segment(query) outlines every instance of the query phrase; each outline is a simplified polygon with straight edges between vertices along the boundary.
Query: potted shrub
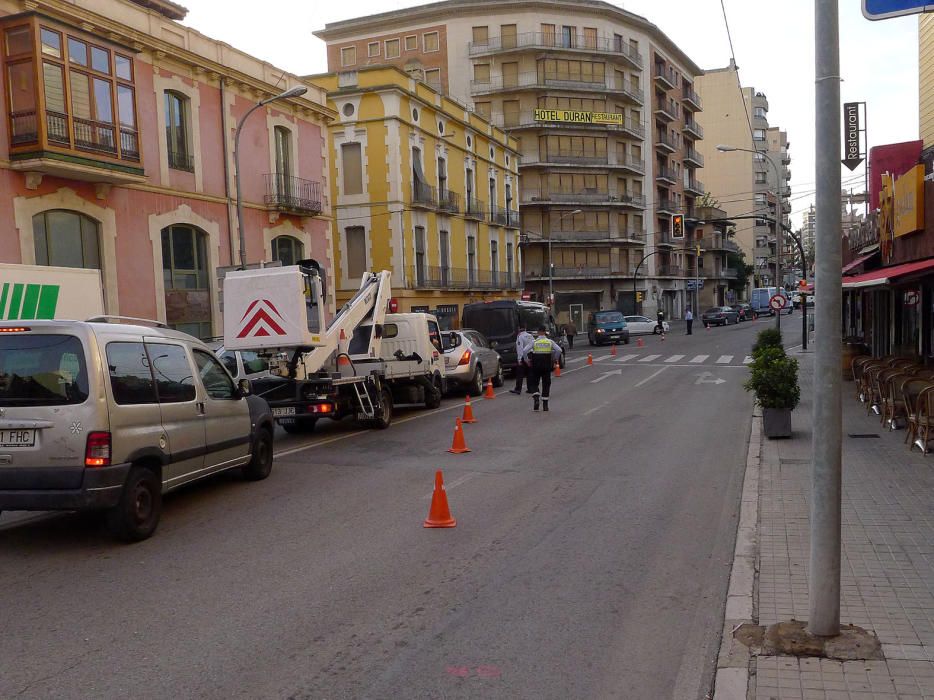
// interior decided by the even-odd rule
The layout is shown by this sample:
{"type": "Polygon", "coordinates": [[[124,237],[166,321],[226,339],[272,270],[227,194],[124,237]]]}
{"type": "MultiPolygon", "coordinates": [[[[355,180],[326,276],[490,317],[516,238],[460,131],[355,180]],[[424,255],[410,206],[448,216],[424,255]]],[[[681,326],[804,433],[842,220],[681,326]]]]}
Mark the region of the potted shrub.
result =
{"type": "Polygon", "coordinates": [[[751,354],[753,358],[757,357],[765,348],[783,348],[781,332],[773,327],[759,331],[756,341],[752,348],[751,354]]]}
{"type": "Polygon", "coordinates": [[[768,438],[791,437],[791,412],[800,402],[800,388],[798,382],[798,361],[786,356],[783,348],[774,346],[760,349],[750,366],[751,374],[744,387],[747,391],[754,391],[757,402],[763,409],[763,431],[768,438]]]}

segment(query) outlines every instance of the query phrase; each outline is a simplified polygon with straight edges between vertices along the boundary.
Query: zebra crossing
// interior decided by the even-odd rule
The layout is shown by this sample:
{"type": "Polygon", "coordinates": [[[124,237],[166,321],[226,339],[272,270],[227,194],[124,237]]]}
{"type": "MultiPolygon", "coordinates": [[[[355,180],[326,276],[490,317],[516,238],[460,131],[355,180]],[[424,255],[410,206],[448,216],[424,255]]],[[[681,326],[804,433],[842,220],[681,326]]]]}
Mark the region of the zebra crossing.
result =
{"type": "MultiPolygon", "coordinates": [[[[718,355],[700,354],[692,356],[681,354],[664,355],[655,353],[645,355],[638,353],[623,354],[615,357],[611,355],[602,353],[593,357],[593,363],[616,364],[635,364],[639,363],[652,364],[683,365],[691,366],[695,365],[738,366],[749,365],[752,361],[752,357],[747,355],[718,355]]],[[[567,364],[579,364],[587,361],[587,355],[582,355],[567,359],[567,364]]]]}

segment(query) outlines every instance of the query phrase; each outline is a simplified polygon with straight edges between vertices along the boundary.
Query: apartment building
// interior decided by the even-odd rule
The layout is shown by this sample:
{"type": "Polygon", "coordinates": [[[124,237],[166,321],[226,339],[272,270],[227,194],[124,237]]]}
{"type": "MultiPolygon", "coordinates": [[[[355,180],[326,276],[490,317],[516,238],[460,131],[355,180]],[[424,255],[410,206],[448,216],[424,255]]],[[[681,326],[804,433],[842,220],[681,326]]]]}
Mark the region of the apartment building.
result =
{"type": "Polygon", "coordinates": [[[919,133],[926,149],[934,145],[934,14],[918,14],[919,30],[919,133]]]}
{"type": "Polygon", "coordinates": [[[765,94],[750,87],[740,87],[736,64],[732,62],[725,68],[708,70],[697,81],[697,88],[706,107],[699,118],[707,134],[699,147],[708,164],[707,189],[718,204],[736,222],[735,239],[749,264],[754,264],[754,279],[749,282],[753,286],[774,286],[776,242],[774,219],[778,197],[782,197],[783,218],[787,226],[790,209],[790,157],[786,132],[770,126],[768,118],[769,102],[765,94]],[[738,150],[722,152],[717,149],[718,145],[731,146],[738,150]]]}
{"type": "MultiPolygon", "coordinates": [[[[222,334],[218,268],[240,263],[240,250],[235,203],[234,132],[239,119],[260,101],[302,84],[300,79],[180,24],[187,11],[168,0],[46,0],[41,3],[0,0],[0,21],[6,116],[0,123],[0,262],[99,269],[107,313],[157,319],[203,338],[222,334]]],[[[336,116],[326,105],[324,90],[309,85],[306,95],[271,104],[253,114],[242,130],[241,153],[246,263],[316,257],[329,268],[330,252],[325,138],[328,123],[336,116]]]]}
{"type": "Polygon", "coordinates": [[[653,314],[658,307],[679,318],[685,306],[687,279],[684,272],[692,263],[694,248],[671,236],[673,216],[688,217],[680,233],[689,236],[694,222],[693,205],[705,191],[695,172],[704,165],[697,144],[704,135],[696,117],[702,105],[693,83],[702,70],[650,21],[611,4],[595,0],[532,0],[521,4],[504,0],[452,0],[333,23],[314,33],[328,43],[329,70],[346,71],[385,61],[438,87],[517,139],[521,155],[519,200],[525,268],[525,296],[545,300],[553,288],[557,318],[581,321],[588,310],[616,308],[653,314]]]}
{"type": "Polygon", "coordinates": [[[506,132],[397,67],[379,65],[307,78],[327,92],[328,105],[339,115],[330,127],[331,196],[335,211],[334,264],[338,303],[348,300],[357,289],[364,270],[392,270],[394,295],[401,311],[430,311],[438,315],[443,328],[456,328],[465,303],[516,297],[520,288],[518,185],[518,144],[506,132]]]}

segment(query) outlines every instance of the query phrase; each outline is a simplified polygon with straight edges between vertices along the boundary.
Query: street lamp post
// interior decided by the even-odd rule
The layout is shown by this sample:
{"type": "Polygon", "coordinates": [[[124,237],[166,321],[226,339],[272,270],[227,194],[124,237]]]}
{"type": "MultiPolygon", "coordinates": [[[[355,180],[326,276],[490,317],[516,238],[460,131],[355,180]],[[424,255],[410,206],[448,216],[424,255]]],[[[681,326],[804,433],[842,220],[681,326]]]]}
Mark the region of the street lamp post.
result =
{"type": "MultiPolygon", "coordinates": [[[[552,243],[552,233],[549,225],[548,246],[549,283],[549,306],[554,306],[553,277],[552,243]]],[[[559,216],[558,223],[568,216],[576,215],[582,212],[579,208],[559,216]]]]}
{"type": "Polygon", "coordinates": [[[237,203],[237,213],[240,251],[239,255],[241,267],[246,266],[245,236],[241,190],[240,167],[240,151],[239,144],[242,127],[249,116],[258,109],[270,103],[278,100],[301,96],[307,92],[307,86],[297,86],[279,94],[260,101],[249,109],[243,117],[238,122],[235,133],[235,148],[234,152],[235,166],[235,179],[237,203]]]}
{"type": "MultiPolygon", "coordinates": [[[[782,181],[781,172],[775,162],[766,152],[723,144],[719,144],[716,148],[721,152],[728,152],[741,151],[756,154],[761,154],[769,163],[775,171],[776,179],[776,264],[776,290],[783,289],[782,283],[781,260],[783,238],[782,233],[782,212],[780,187],[782,181]]],[[[783,309],[778,309],[776,315],[776,329],[781,331],[781,314],[783,309]]]]}

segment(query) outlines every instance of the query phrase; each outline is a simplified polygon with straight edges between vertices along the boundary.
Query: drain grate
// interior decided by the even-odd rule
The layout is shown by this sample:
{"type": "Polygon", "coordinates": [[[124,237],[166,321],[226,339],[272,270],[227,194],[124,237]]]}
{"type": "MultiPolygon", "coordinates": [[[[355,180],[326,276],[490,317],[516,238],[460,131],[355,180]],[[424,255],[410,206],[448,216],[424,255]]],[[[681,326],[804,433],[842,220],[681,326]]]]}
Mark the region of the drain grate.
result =
{"type": "Polygon", "coordinates": [[[848,437],[855,439],[879,439],[881,436],[875,433],[863,433],[865,434],[857,433],[852,434],[848,434],[848,437]]]}

